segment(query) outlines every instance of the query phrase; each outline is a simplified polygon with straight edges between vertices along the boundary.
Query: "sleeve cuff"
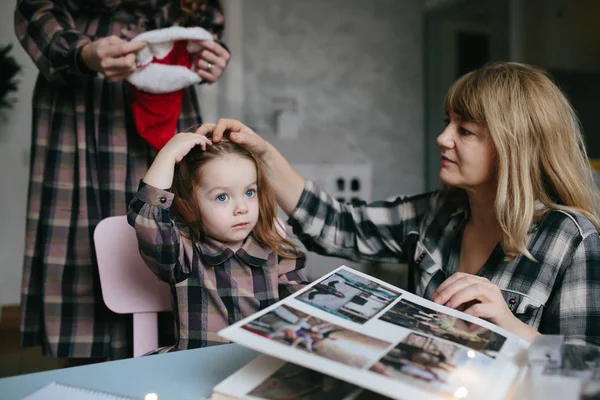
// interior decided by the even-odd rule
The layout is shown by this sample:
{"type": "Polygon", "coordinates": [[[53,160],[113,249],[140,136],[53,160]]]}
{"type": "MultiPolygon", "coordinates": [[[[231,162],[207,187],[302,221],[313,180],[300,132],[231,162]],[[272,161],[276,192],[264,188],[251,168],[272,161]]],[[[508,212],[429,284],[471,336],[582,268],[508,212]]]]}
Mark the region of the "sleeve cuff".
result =
{"type": "MultiPolygon", "coordinates": [[[[60,40],[63,44],[64,48],[68,49],[65,55],[66,57],[65,62],[68,66],[72,74],[78,77],[85,77],[96,76],[96,72],[87,67],[81,58],[81,50],[86,44],[91,43],[91,39],[88,37],[77,32],[68,31],[55,40],[60,40]]],[[[56,65],[60,65],[60,59],[57,59],[55,64],[56,65]]],[[[61,51],[59,50],[55,55],[59,58],[61,51]]]]}
{"type": "Polygon", "coordinates": [[[315,195],[319,192],[318,188],[315,183],[309,180],[305,180],[305,185],[302,193],[293,211],[290,215],[288,221],[289,225],[301,225],[309,219],[310,214],[306,212],[307,202],[310,196],[315,195]]]}
{"type": "Polygon", "coordinates": [[[226,44],[226,43],[219,39],[215,39],[215,42],[219,43],[229,54],[231,58],[231,52],[229,48],[226,44]]]}
{"type": "Polygon", "coordinates": [[[169,209],[171,206],[174,198],[174,194],[166,190],[157,188],[142,181],[141,180],[138,189],[137,197],[142,201],[146,203],[162,209],[169,209]]]}
{"type": "Polygon", "coordinates": [[[96,72],[88,67],[85,63],[81,55],[83,47],[90,41],[88,40],[82,39],[76,46],[74,50],[74,56],[75,60],[73,64],[73,69],[78,76],[95,76],[96,72]]]}

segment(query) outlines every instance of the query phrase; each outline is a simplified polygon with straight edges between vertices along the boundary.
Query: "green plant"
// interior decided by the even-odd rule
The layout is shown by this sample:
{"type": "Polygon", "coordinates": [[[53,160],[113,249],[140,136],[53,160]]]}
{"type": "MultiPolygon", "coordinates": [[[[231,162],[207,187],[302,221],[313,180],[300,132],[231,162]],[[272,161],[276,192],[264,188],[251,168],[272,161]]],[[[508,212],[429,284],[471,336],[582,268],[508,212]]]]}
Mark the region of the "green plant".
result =
{"type": "Polygon", "coordinates": [[[11,109],[16,101],[17,100],[9,96],[18,90],[19,81],[16,79],[16,75],[21,71],[21,67],[13,56],[9,54],[12,48],[12,43],[4,46],[0,47],[0,110],[11,109]]]}

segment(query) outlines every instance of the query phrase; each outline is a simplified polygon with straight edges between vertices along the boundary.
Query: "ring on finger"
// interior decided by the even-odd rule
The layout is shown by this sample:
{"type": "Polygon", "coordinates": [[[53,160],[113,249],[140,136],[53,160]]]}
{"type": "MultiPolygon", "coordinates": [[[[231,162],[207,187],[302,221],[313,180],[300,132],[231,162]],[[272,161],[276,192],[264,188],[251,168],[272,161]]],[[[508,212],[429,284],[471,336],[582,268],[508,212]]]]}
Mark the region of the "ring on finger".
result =
{"type": "Polygon", "coordinates": [[[207,65],[206,70],[209,72],[211,72],[214,67],[214,65],[212,63],[208,62],[207,61],[207,65]]]}

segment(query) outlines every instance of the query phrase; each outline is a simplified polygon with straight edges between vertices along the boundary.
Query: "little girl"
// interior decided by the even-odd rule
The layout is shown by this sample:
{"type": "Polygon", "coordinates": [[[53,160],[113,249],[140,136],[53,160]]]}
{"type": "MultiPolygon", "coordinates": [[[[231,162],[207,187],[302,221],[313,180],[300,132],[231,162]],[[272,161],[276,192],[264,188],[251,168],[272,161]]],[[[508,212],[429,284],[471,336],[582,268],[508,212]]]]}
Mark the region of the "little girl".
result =
{"type": "Polygon", "coordinates": [[[302,272],[305,262],[304,254],[298,251],[294,245],[279,234],[275,224],[277,209],[275,198],[254,156],[242,147],[227,140],[213,145],[208,137],[192,133],[181,133],[174,136],[158,154],[140,185],[139,189],[129,208],[128,221],[136,230],[140,252],[150,269],[162,280],[171,284],[177,329],[175,346],[156,350],[162,352],[202,347],[228,342],[217,335],[218,331],[280,300],[308,283],[302,272]]]}

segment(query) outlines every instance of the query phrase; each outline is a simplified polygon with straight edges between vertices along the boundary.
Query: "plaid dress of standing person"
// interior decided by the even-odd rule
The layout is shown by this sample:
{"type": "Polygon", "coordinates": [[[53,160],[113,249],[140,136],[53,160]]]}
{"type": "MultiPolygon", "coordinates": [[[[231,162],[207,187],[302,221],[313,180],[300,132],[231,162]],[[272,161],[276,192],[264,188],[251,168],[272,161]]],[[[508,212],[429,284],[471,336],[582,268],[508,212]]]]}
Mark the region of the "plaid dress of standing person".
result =
{"type": "MultiPolygon", "coordinates": [[[[113,35],[128,41],[144,31],[168,27],[181,21],[180,1],[158,0],[55,0],[19,0],[15,12],[15,30],[17,37],[40,71],[34,90],[30,173],[21,305],[21,346],[42,346],[44,355],[55,357],[84,358],[121,358],[130,355],[130,345],[127,340],[126,319],[109,311],[102,300],[92,239],[93,231],[100,220],[110,216],[126,214],[128,204],[155,154],[155,150],[138,136],[131,114],[128,91],[123,81],[111,82],[85,67],[79,54],[84,44],[113,35]]],[[[194,21],[186,24],[202,26],[219,38],[223,30],[223,16],[218,1],[206,0],[196,12],[194,21]]],[[[179,131],[202,122],[194,87],[185,90],[178,125],[179,131]]]]}

